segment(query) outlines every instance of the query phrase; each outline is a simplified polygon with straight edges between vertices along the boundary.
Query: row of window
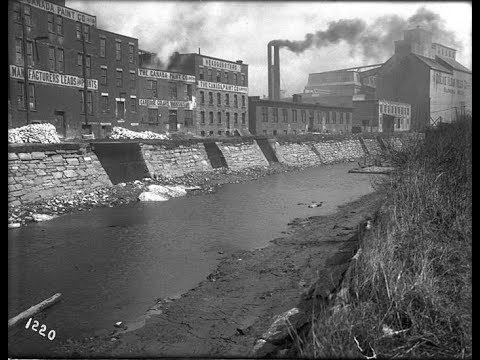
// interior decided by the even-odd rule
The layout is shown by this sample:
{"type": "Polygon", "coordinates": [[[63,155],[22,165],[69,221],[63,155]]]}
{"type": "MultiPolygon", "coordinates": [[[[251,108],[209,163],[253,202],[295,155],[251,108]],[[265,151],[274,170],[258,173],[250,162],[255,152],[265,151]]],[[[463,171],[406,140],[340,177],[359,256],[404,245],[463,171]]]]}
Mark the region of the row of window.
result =
{"type": "MultiPolygon", "coordinates": [[[[107,95],[102,95],[101,98],[100,105],[102,113],[106,113],[110,112],[110,103],[109,96],[107,95]]],[[[116,107],[116,113],[119,118],[123,117],[124,112],[125,108],[125,103],[126,102],[117,100],[115,103],[116,107]]],[[[135,98],[130,98],[129,106],[130,110],[130,112],[135,113],[137,112],[137,99],[135,98]]]]}
{"type": "MultiPolygon", "coordinates": [[[[222,98],[221,93],[216,93],[216,105],[221,107],[222,103],[222,98]]],[[[199,101],[200,105],[205,105],[205,95],[204,91],[200,91],[200,97],[199,101]]],[[[226,106],[230,106],[230,95],[229,93],[225,93],[224,101],[224,105],[226,106]]],[[[209,99],[208,100],[208,105],[214,105],[214,99],[213,92],[209,92],[208,95],[209,99]]],[[[233,107],[238,108],[238,95],[234,93],[233,98],[233,107]]],[[[242,107],[246,107],[246,98],[243,94],[241,97],[241,101],[242,107]]]]}
{"type": "MultiPolygon", "coordinates": [[[[455,55],[455,51],[445,48],[441,46],[440,45],[437,49],[437,54],[446,56],[451,57],[453,58],[455,55]]],[[[434,44],[432,44],[432,48],[435,49],[436,47],[436,45],[434,44]]]]}
{"type": "MultiPolygon", "coordinates": [[[[217,69],[216,70],[216,74],[215,78],[217,83],[221,83],[230,84],[229,79],[229,72],[224,70],[223,75],[223,82],[222,79],[222,71],[217,69]]],[[[204,67],[199,67],[199,80],[206,80],[212,82],[214,81],[213,70],[210,68],[207,69],[207,75],[205,79],[204,67]]],[[[235,85],[246,86],[246,78],[245,74],[241,73],[242,74],[233,73],[233,80],[232,84],[235,85]]]]}
{"type": "MultiPolygon", "coordinates": [[[[17,93],[17,108],[20,109],[26,109],[25,98],[25,83],[22,81],[18,81],[17,84],[16,95],[17,93]]],[[[35,84],[28,83],[28,99],[29,109],[32,110],[36,110],[36,97],[35,84]]]]}
{"type": "MultiPolygon", "coordinates": [[[[150,91],[150,94],[152,98],[157,98],[158,96],[158,84],[157,80],[147,80],[147,85],[146,89],[150,91]]],[[[174,82],[168,82],[168,93],[169,99],[177,99],[178,97],[178,84],[180,83],[174,82]]],[[[185,88],[186,94],[188,99],[191,100],[192,98],[192,86],[191,84],[187,84],[185,88]]]]}
{"type": "MultiPolygon", "coordinates": [[[[317,120],[317,124],[330,124],[328,123],[336,124],[338,119],[340,125],[344,123],[349,124],[351,123],[351,112],[325,111],[319,111],[315,112],[310,110],[308,113],[310,122],[315,122],[315,113],[317,120]]],[[[274,108],[262,107],[262,122],[269,122],[269,110],[270,108],[271,118],[272,122],[279,122],[279,108],[274,108]]],[[[290,109],[291,117],[291,122],[295,123],[298,122],[298,109],[290,109]]],[[[283,122],[289,122],[288,109],[281,109],[283,122]]],[[[301,121],[306,124],[307,118],[307,110],[300,110],[301,121]]]]}
{"type": "MultiPolygon", "coordinates": [[[[202,137],[205,137],[206,135],[206,131],[201,130],[203,131],[200,132],[202,137]]],[[[213,136],[214,135],[214,131],[212,130],[210,130],[208,134],[209,136],[213,136]]],[[[223,135],[223,131],[218,129],[217,134],[221,136],[223,135]]],[[[226,130],[225,133],[226,136],[230,136],[231,132],[228,130],[226,130]]]]}
{"type": "MultiPolygon", "coordinates": [[[[124,83],[124,80],[123,69],[116,69],[115,76],[115,83],[117,87],[123,87],[124,83]]],[[[108,85],[107,67],[103,65],[100,69],[100,84],[103,85],[108,85]]],[[[136,77],[135,72],[134,70],[130,70],[128,79],[129,81],[129,85],[130,89],[135,89],[136,87],[136,77]]]]}
{"type": "MultiPolygon", "coordinates": [[[[201,110],[200,115],[200,123],[202,124],[206,124],[206,112],[201,110]]],[[[218,124],[222,124],[222,114],[221,112],[217,112],[216,117],[216,123],[218,124]]],[[[215,122],[214,116],[214,112],[210,112],[208,113],[209,119],[209,124],[214,124],[215,122]]],[[[233,116],[233,124],[236,125],[238,124],[238,113],[234,113],[233,116]]],[[[242,113],[241,116],[241,124],[244,125],[246,124],[246,113],[242,113]]],[[[230,114],[231,113],[227,112],[225,114],[227,126],[228,125],[230,124],[230,114]]]]}
{"type": "MultiPolygon", "coordinates": [[[[53,13],[47,13],[47,28],[49,33],[56,34],[60,36],[64,36],[64,20],[62,16],[58,15],[55,16],[53,13]]],[[[86,42],[91,42],[91,30],[89,25],[76,22],[76,39],[82,41],[82,35],[86,42]]],[[[31,18],[31,9],[29,5],[24,5],[23,14],[25,20],[25,24],[28,30],[31,30],[32,23],[31,18]]],[[[119,39],[115,39],[115,58],[118,62],[122,60],[122,41],[119,39]]],[[[99,56],[103,58],[107,57],[106,38],[100,35],[100,49],[99,56]]],[[[22,22],[21,15],[20,4],[16,2],[13,3],[14,16],[14,20],[20,23],[22,22]]],[[[130,63],[135,63],[135,45],[129,42],[128,47],[128,59],[130,63]]]]}
{"type": "MultiPolygon", "coordinates": [[[[147,123],[151,125],[159,125],[159,112],[158,108],[148,108],[147,117],[145,120],[142,116],[142,122],[147,123]]],[[[169,115],[168,122],[170,126],[169,130],[176,130],[177,126],[177,110],[169,110],[169,115]]],[[[184,109],[184,126],[187,127],[193,126],[193,111],[184,109]]]]}
{"type": "Polygon", "coordinates": [[[409,107],[394,105],[384,104],[380,104],[380,112],[383,113],[398,115],[402,115],[406,116],[410,115],[410,109],[409,107]]]}

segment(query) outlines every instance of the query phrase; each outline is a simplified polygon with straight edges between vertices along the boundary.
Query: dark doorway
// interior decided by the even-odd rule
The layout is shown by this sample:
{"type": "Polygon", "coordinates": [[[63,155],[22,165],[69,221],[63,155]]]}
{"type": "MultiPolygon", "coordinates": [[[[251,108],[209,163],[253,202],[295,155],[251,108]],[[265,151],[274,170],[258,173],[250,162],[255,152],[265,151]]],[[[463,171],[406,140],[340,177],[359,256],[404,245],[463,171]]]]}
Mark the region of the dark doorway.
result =
{"type": "Polygon", "coordinates": [[[66,137],[66,128],[65,115],[64,111],[54,111],[54,118],[52,123],[55,127],[57,132],[60,136],[66,137]]]}
{"type": "Polygon", "coordinates": [[[178,127],[177,112],[177,110],[169,110],[169,130],[172,131],[177,131],[178,127]]]}
{"type": "Polygon", "coordinates": [[[383,114],[383,121],[382,128],[382,132],[387,133],[393,133],[394,131],[395,120],[394,116],[383,114]]]}
{"type": "Polygon", "coordinates": [[[314,125],[314,118],[312,114],[309,118],[309,124],[308,131],[311,132],[313,131],[314,125]]]}
{"type": "Polygon", "coordinates": [[[117,101],[117,119],[123,119],[125,112],[125,105],[123,101],[117,101]]]}

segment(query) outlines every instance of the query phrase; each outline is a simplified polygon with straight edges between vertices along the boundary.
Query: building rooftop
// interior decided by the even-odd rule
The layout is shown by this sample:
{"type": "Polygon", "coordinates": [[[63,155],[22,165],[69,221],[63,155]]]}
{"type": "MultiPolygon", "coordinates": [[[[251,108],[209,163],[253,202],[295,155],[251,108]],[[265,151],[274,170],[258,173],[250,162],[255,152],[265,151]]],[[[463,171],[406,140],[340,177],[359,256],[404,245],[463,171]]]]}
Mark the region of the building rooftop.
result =
{"type": "Polygon", "coordinates": [[[207,55],[195,53],[183,53],[178,55],[183,56],[189,55],[190,56],[194,55],[208,58],[220,61],[223,61],[232,63],[240,65],[244,65],[248,66],[249,65],[242,61],[242,63],[237,63],[238,59],[237,61],[233,60],[230,60],[219,58],[214,57],[207,55]]]}
{"type": "Polygon", "coordinates": [[[411,55],[415,57],[421,61],[429,67],[435,70],[437,70],[451,74],[452,70],[436,61],[436,60],[422,56],[417,54],[411,53],[411,55]]]}
{"type": "Polygon", "coordinates": [[[445,63],[449,66],[456,70],[469,73],[471,73],[473,72],[455,60],[451,58],[446,57],[437,55],[437,58],[439,58],[440,62],[444,62],[445,63]]]}

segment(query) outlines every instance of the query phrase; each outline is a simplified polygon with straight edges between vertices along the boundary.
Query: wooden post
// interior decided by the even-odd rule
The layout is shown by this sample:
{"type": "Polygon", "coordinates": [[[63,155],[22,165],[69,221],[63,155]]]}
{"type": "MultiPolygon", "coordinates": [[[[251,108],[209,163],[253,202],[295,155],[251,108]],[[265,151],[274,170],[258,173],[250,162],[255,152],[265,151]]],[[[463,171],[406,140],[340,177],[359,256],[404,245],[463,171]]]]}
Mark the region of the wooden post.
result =
{"type": "Polygon", "coordinates": [[[33,306],[16,316],[8,320],[8,327],[10,328],[14,326],[20,321],[33,316],[38,313],[51,306],[60,300],[61,294],[62,293],[58,293],[53,296],[45,300],[38,304],[33,306]]]}

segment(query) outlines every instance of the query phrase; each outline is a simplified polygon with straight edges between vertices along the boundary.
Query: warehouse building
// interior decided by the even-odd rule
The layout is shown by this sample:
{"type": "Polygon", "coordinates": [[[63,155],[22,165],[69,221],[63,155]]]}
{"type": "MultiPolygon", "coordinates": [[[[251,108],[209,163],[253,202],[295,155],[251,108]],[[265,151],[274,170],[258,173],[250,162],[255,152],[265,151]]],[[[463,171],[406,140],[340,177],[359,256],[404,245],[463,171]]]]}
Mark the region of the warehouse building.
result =
{"type": "Polygon", "coordinates": [[[8,33],[9,91],[10,127],[17,127],[36,122],[49,122],[55,125],[59,134],[65,137],[74,137],[83,132],[82,126],[88,128],[88,123],[96,118],[95,110],[98,105],[98,81],[95,72],[98,67],[96,36],[96,17],[64,6],[64,1],[47,2],[43,1],[20,0],[8,2],[8,33]],[[86,53],[87,64],[79,72],[78,54],[86,53]],[[84,71],[88,82],[84,83],[84,71]],[[26,79],[24,73],[28,73],[26,79]]]}
{"type": "Polygon", "coordinates": [[[395,54],[378,70],[377,79],[376,98],[383,99],[411,104],[411,129],[416,130],[421,130],[428,126],[434,125],[443,122],[450,122],[462,115],[472,111],[472,72],[456,61],[456,50],[437,43],[432,43],[432,34],[420,28],[404,31],[404,39],[395,42],[395,54]]]}
{"type": "Polygon", "coordinates": [[[344,107],[353,107],[353,100],[366,100],[375,98],[376,74],[382,64],[374,64],[352,68],[309,74],[308,81],[302,94],[303,102],[308,103],[316,103],[344,107]]]}
{"type": "Polygon", "coordinates": [[[193,100],[196,104],[193,116],[193,127],[199,136],[248,135],[248,65],[239,60],[235,62],[194,53],[187,54],[176,54],[171,60],[167,70],[174,71],[194,76],[196,80],[196,85],[193,89],[193,100]]]}
{"type": "MultiPolygon", "coordinates": [[[[97,120],[91,123],[96,137],[103,138],[108,134],[113,126],[119,126],[135,130],[139,124],[138,115],[137,92],[138,48],[138,39],[125,36],[100,29],[97,29],[96,34],[98,46],[97,67],[96,68],[99,86],[99,105],[97,109],[97,120]]],[[[79,66],[81,64],[79,56],[79,66]]]]}
{"type": "Polygon", "coordinates": [[[406,131],[410,130],[411,119],[410,121],[411,107],[409,104],[383,100],[374,99],[370,100],[353,100],[353,112],[352,133],[366,132],[384,132],[389,133],[401,131],[406,131]]]}
{"type": "Polygon", "coordinates": [[[138,70],[138,108],[137,110],[140,122],[139,130],[148,130],[156,132],[179,132],[195,134],[195,128],[193,120],[193,113],[195,105],[193,100],[193,96],[195,85],[195,76],[186,74],[149,68],[140,67],[138,70]]]}
{"type": "Polygon", "coordinates": [[[255,135],[272,135],[303,134],[310,132],[335,133],[350,133],[352,129],[352,108],[330,106],[315,104],[303,103],[300,95],[294,95],[293,101],[282,101],[278,100],[262,99],[258,96],[249,97],[249,132],[255,135]]]}

